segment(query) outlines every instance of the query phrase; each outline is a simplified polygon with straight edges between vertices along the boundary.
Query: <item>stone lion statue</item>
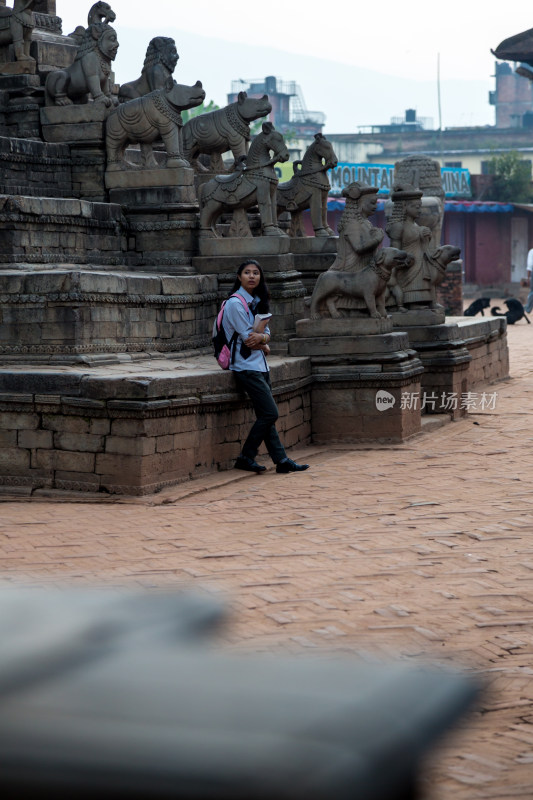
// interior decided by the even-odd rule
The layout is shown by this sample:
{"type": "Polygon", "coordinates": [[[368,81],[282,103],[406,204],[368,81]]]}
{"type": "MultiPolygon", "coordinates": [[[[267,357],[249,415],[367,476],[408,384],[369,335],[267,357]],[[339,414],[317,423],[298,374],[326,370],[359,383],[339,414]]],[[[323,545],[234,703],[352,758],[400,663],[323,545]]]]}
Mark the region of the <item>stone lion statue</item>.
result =
{"type": "Polygon", "coordinates": [[[94,101],[103,103],[108,107],[114,104],[110,86],[111,61],[115,59],[119,46],[116,31],[104,21],[89,25],[85,31],[74,61],[70,67],[49,73],[45,85],[45,105],[57,105],[86,104],[91,96],[94,101]]]}
{"type": "Polygon", "coordinates": [[[155,90],[164,88],[167,80],[173,73],[179,58],[174,39],[167,37],[158,36],[152,39],[148,46],[141,76],[136,80],[123,84],[120,88],[118,98],[121,103],[147,94],[155,90]]]}

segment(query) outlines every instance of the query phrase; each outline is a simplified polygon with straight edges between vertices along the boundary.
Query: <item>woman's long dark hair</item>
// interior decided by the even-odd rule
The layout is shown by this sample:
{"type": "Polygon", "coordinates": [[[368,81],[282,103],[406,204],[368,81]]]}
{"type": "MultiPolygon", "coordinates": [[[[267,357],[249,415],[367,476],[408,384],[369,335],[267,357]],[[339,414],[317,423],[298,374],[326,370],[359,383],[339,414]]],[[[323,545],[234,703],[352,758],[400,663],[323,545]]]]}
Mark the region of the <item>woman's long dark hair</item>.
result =
{"type": "Polygon", "coordinates": [[[266,283],[263,271],[259,263],[253,259],[248,259],[240,265],[237,271],[237,276],[229,294],[229,295],[233,294],[241,287],[240,276],[246,266],[251,265],[257,267],[260,273],[260,281],[255,291],[255,296],[259,297],[259,302],[255,309],[255,313],[268,313],[270,310],[270,293],[266,283]]]}

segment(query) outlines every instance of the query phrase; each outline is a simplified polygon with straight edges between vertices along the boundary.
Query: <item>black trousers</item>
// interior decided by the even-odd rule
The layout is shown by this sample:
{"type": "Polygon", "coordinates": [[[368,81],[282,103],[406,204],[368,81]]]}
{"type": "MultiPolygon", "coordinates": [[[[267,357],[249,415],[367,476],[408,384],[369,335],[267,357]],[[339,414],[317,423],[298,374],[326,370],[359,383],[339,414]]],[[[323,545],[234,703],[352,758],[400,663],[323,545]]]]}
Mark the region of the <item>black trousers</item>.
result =
{"type": "Polygon", "coordinates": [[[238,387],[246,392],[251,399],[256,417],[256,421],[252,427],[242,448],[242,455],[254,461],[261,443],[264,441],[270,456],[275,464],[286,458],[286,452],[280,440],[275,425],[279,415],[277,406],[272,395],[270,377],[268,372],[261,372],[253,370],[234,371],[238,387]]]}

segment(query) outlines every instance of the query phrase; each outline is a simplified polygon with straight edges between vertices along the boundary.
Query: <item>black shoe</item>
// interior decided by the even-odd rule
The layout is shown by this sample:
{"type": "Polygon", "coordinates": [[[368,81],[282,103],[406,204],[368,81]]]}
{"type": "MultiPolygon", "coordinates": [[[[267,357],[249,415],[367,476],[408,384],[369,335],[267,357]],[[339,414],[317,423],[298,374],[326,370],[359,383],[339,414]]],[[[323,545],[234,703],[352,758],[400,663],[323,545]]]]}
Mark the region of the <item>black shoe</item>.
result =
{"type": "Polygon", "coordinates": [[[291,459],[287,459],[287,460],[280,462],[276,465],[276,473],[287,473],[307,470],[310,466],[307,464],[298,464],[291,459]]]}
{"type": "Polygon", "coordinates": [[[266,467],[257,463],[257,462],[252,459],[248,458],[244,456],[239,456],[236,460],[234,467],[236,469],[258,473],[258,474],[266,471],[266,467]]]}

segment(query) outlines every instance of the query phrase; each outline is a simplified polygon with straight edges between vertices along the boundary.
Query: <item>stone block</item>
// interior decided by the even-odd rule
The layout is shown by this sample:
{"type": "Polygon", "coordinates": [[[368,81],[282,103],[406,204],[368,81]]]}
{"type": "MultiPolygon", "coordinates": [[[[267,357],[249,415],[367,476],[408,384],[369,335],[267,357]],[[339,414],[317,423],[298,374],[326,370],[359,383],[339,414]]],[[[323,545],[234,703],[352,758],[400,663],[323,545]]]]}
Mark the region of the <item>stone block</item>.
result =
{"type": "Polygon", "coordinates": [[[60,433],[56,432],[53,438],[55,447],[60,450],[65,450],[79,452],[104,452],[105,437],[96,435],[73,433],[60,433]]]}
{"type": "Polygon", "coordinates": [[[36,430],[39,426],[40,419],[38,414],[32,413],[16,412],[0,411],[0,430],[36,430]]]}
{"type": "Polygon", "coordinates": [[[54,414],[43,414],[43,418],[42,425],[43,429],[49,430],[60,433],[67,433],[79,435],[107,435],[110,430],[110,420],[105,418],[96,418],[73,416],[54,414]]]}
{"type": "Polygon", "coordinates": [[[19,447],[33,449],[51,449],[53,445],[53,435],[51,431],[43,430],[21,430],[18,434],[18,443],[19,447]]]}
{"type": "Polygon", "coordinates": [[[19,474],[30,469],[30,451],[28,450],[12,447],[0,448],[0,474],[4,475],[19,474]]]}
{"type": "Polygon", "coordinates": [[[0,430],[0,449],[10,447],[16,447],[17,443],[17,430],[0,430]]]}
{"type": "Polygon", "coordinates": [[[154,454],[156,450],[156,437],[145,437],[107,436],[105,444],[105,453],[120,454],[135,456],[148,456],[154,454]]]}
{"type": "Polygon", "coordinates": [[[35,457],[32,457],[32,466],[44,469],[69,471],[70,472],[90,473],[94,472],[95,462],[95,454],[93,453],[68,451],[64,450],[38,450],[35,451],[35,457]]]}

